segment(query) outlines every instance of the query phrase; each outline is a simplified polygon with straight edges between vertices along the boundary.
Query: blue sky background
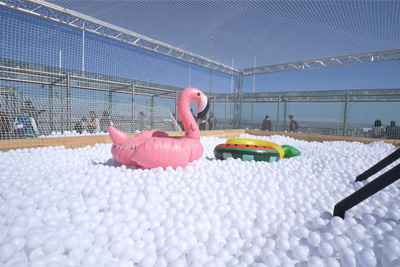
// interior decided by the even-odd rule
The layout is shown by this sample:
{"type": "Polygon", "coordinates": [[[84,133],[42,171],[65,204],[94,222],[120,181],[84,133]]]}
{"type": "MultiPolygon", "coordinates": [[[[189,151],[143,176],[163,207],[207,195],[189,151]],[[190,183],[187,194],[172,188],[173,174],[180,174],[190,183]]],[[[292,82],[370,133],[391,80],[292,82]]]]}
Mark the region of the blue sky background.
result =
{"type": "Polygon", "coordinates": [[[245,68],[252,67],[256,56],[258,66],[261,66],[344,55],[398,49],[400,38],[400,1],[384,0],[317,0],[254,0],[250,1],[238,0],[233,1],[209,0],[171,0],[167,1],[147,0],[98,0],[50,0],[49,2],[62,6],[180,48],[215,60],[230,66],[233,59],[235,68],[245,68]]]}
{"type": "MultiPolygon", "coordinates": [[[[256,58],[256,66],[260,66],[345,55],[399,49],[400,39],[400,1],[240,1],[132,1],[52,0],[51,2],[118,26],[228,65],[238,68],[252,67],[256,58]]],[[[232,81],[230,75],[214,72],[210,77],[210,71],[206,69],[136,48],[126,44],[90,33],[85,31],[85,71],[180,87],[195,86],[206,92],[227,93],[232,91],[232,81]]],[[[0,24],[2,33],[0,37],[0,57],[58,67],[61,53],[62,68],[82,70],[82,31],[1,6],[0,24]]],[[[329,90],[400,88],[400,61],[278,73],[245,77],[243,81],[243,92],[314,91],[329,90]]],[[[390,120],[399,116],[399,105],[395,103],[375,109],[370,104],[356,105],[348,112],[353,112],[350,120],[368,123],[383,110],[382,120],[390,120]]],[[[306,106],[297,104],[290,107],[292,113],[298,114],[297,119],[305,121],[318,118],[326,119],[321,111],[327,106],[306,106]],[[313,110],[315,116],[310,115],[309,110],[313,110]]],[[[243,106],[243,119],[251,119],[251,109],[255,120],[261,120],[267,111],[275,119],[276,105],[258,104],[251,107],[243,106]]],[[[328,117],[342,120],[343,104],[329,109],[328,117]]],[[[217,114],[225,111],[224,105],[217,105],[217,114]]]]}

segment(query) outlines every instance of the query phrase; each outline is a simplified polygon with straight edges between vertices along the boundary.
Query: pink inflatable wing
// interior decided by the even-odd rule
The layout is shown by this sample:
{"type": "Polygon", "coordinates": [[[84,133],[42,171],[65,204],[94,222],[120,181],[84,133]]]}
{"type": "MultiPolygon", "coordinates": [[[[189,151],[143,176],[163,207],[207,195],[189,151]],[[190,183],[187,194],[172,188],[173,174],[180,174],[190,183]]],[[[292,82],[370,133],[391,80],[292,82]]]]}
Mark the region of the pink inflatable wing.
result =
{"type": "Polygon", "coordinates": [[[190,108],[190,102],[195,102],[198,107],[199,114],[205,114],[208,109],[207,98],[203,92],[195,88],[186,88],[181,94],[178,100],[178,111],[185,129],[185,137],[170,137],[167,133],[157,130],[144,131],[131,138],[121,131],[117,130],[113,126],[109,126],[109,132],[113,145],[111,151],[114,159],[122,164],[139,168],[149,169],[159,167],[166,168],[170,166],[175,169],[180,166],[184,168],[191,162],[200,158],[203,152],[203,148],[200,142],[200,132],[197,124],[192,115],[190,108]]]}

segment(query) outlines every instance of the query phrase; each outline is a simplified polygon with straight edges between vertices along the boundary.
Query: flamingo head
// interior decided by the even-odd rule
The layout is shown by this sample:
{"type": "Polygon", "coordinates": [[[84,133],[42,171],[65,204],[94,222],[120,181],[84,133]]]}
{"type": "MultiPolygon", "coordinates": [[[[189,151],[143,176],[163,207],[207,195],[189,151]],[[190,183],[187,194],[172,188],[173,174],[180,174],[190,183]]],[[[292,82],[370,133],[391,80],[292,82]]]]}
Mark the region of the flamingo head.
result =
{"type": "Polygon", "coordinates": [[[198,108],[198,113],[197,118],[202,118],[208,112],[209,106],[208,100],[206,95],[201,91],[199,89],[193,88],[187,88],[181,93],[187,94],[190,102],[192,101],[196,103],[198,108]]]}
{"type": "Polygon", "coordinates": [[[190,111],[190,102],[195,102],[198,108],[198,113],[197,118],[202,118],[208,111],[209,107],[207,97],[203,92],[198,89],[194,88],[187,88],[182,91],[179,97],[178,102],[178,112],[183,123],[187,137],[199,140],[200,136],[198,126],[190,111]]]}

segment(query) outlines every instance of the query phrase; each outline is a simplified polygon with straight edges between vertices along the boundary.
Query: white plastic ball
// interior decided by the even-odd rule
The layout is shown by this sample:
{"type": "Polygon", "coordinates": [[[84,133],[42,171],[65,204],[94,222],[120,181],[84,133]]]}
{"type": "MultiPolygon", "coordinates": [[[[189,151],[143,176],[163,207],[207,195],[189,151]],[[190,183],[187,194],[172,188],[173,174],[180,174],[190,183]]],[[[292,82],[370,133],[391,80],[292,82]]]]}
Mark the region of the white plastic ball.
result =
{"type": "Polygon", "coordinates": [[[14,224],[12,225],[11,225],[8,231],[8,236],[24,236],[26,229],[27,228],[23,225],[19,224],[14,224]]]}
{"type": "Polygon", "coordinates": [[[306,260],[308,257],[310,249],[306,246],[300,246],[302,245],[295,247],[293,250],[293,254],[297,260],[302,261],[306,260]]]}
{"type": "Polygon", "coordinates": [[[166,261],[164,257],[161,256],[157,258],[155,262],[154,267],[166,267],[168,266],[168,262],[166,261]]]}
{"type": "Polygon", "coordinates": [[[31,249],[34,249],[42,245],[43,241],[44,243],[44,238],[42,233],[33,233],[29,235],[26,240],[26,246],[31,249]]]}
{"type": "Polygon", "coordinates": [[[356,259],[354,255],[349,254],[345,254],[340,258],[341,266],[355,267],[357,266],[356,261],[356,259]]]}
{"type": "Polygon", "coordinates": [[[97,255],[97,261],[99,264],[100,265],[104,265],[112,259],[112,255],[108,250],[104,251],[104,249],[102,252],[97,255]]]}
{"type": "Polygon", "coordinates": [[[383,245],[383,252],[384,250],[385,254],[389,254],[393,256],[395,258],[400,258],[400,242],[385,242],[383,245]]]}
{"type": "Polygon", "coordinates": [[[365,248],[367,249],[363,249],[356,254],[357,263],[358,262],[359,262],[361,266],[372,267],[372,266],[376,266],[377,262],[375,255],[373,250],[369,248],[365,248]]]}
{"type": "Polygon", "coordinates": [[[28,214],[23,213],[19,213],[18,215],[14,217],[13,224],[24,225],[22,226],[27,226],[29,221],[29,217],[28,214]]]}
{"type": "Polygon", "coordinates": [[[308,266],[311,267],[323,267],[324,265],[323,260],[320,258],[315,256],[311,256],[309,260],[308,261],[308,266]]]}
{"type": "Polygon", "coordinates": [[[317,247],[320,243],[321,241],[321,237],[319,233],[317,232],[310,232],[307,237],[308,242],[315,247],[317,247]]]}
{"type": "Polygon", "coordinates": [[[178,237],[176,235],[172,235],[166,238],[168,239],[165,240],[165,244],[170,247],[174,247],[178,245],[179,241],[178,237]]]}
{"type": "Polygon", "coordinates": [[[0,261],[4,263],[8,262],[8,261],[14,257],[17,252],[17,248],[15,244],[11,242],[9,242],[1,245],[0,246],[0,261]]]}
{"type": "Polygon", "coordinates": [[[44,253],[49,254],[52,252],[56,251],[60,246],[61,244],[61,239],[55,236],[53,237],[51,237],[45,240],[42,246],[42,249],[44,253]]]}
{"type": "Polygon", "coordinates": [[[340,263],[337,261],[338,260],[332,257],[327,257],[329,258],[325,258],[324,261],[324,266],[329,267],[340,267],[340,263]]]}
{"type": "Polygon", "coordinates": [[[133,262],[138,263],[140,263],[145,256],[145,252],[144,250],[139,248],[135,248],[135,252],[132,257],[133,262]]]}
{"type": "Polygon", "coordinates": [[[169,248],[164,255],[164,259],[165,258],[167,262],[173,262],[178,259],[179,255],[180,257],[180,252],[175,248],[171,247],[173,248],[169,248]]]}
{"type": "Polygon", "coordinates": [[[79,263],[83,257],[85,253],[83,249],[79,247],[74,247],[74,249],[73,247],[69,253],[69,256],[75,258],[79,263]]]}
{"type": "Polygon", "coordinates": [[[97,255],[95,253],[91,252],[87,252],[83,257],[81,262],[82,262],[83,265],[92,266],[94,266],[97,261],[97,255]]]}
{"type": "Polygon", "coordinates": [[[343,237],[338,235],[339,236],[335,236],[332,240],[331,239],[329,243],[333,246],[335,250],[340,250],[342,248],[347,246],[347,242],[346,241],[343,237]]]}
{"type": "Polygon", "coordinates": [[[323,242],[318,246],[318,250],[321,255],[325,257],[330,257],[333,253],[334,250],[332,246],[327,242],[323,242]]]}
{"type": "Polygon", "coordinates": [[[125,247],[125,246],[124,242],[118,240],[113,242],[112,242],[109,248],[110,251],[113,256],[117,256],[121,254],[123,251],[125,247]]]}
{"type": "Polygon", "coordinates": [[[31,267],[39,267],[46,266],[48,262],[48,260],[46,256],[42,255],[41,255],[37,257],[32,260],[31,259],[30,266],[31,267]]]}
{"type": "Polygon", "coordinates": [[[249,252],[245,252],[241,257],[241,260],[247,265],[251,265],[254,261],[254,256],[250,253],[249,252]]]}
{"type": "Polygon", "coordinates": [[[200,263],[204,263],[206,257],[205,252],[201,248],[197,247],[193,247],[189,252],[188,257],[189,261],[193,262],[193,263],[197,262],[200,263]]]}
{"type": "Polygon", "coordinates": [[[78,235],[76,234],[71,234],[71,235],[67,237],[64,241],[64,245],[67,250],[72,249],[78,246],[80,239],[78,235]]]}
{"type": "Polygon", "coordinates": [[[290,245],[289,241],[287,239],[281,238],[283,239],[279,239],[277,243],[277,244],[281,250],[286,251],[284,250],[289,250],[291,246],[290,245]]]}
{"type": "Polygon", "coordinates": [[[265,262],[268,263],[268,266],[279,266],[281,263],[280,259],[274,254],[270,254],[266,256],[264,256],[265,258],[265,262]]]}
{"type": "Polygon", "coordinates": [[[17,252],[19,252],[25,247],[26,239],[24,237],[18,236],[16,236],[12,238],[11,237],[10,242],[13,243],[17,248],[17,252]]]}

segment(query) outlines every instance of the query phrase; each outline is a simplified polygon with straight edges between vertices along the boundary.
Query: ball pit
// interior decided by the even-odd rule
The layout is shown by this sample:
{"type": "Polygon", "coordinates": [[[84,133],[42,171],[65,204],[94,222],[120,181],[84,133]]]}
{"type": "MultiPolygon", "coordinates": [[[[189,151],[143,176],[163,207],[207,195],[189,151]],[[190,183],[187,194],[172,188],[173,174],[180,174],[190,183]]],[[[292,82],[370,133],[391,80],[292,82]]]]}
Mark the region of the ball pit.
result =
{"type": "Polygon", "coordinates": [[[395,146],[381,142],[366,144],[355,142],[308,142],[282,136],[261,137],[242,134],[242,138],[255,138],[296,147],[301,151],[301,156],[270,163],[253,161],[245,162],[236,159],[214,160],[213,148],[227,139],[212,137],[200,137],[205,152],[198,161],[189,164],[185,169],[168,169],[137,170],[122,166],[113,161],[110,153],[111,143],[66,150],[63,146],[12,150],[0,153],[0,255],[0,266],[131,266],[136,263],[145,266],[333,266],[400,266],[400,197],[399,182],[394,183],[348,211],[344,220],[331,214],[336,203],[370,181],[354,182],[356,176],[393,151],[395,146]]]}

